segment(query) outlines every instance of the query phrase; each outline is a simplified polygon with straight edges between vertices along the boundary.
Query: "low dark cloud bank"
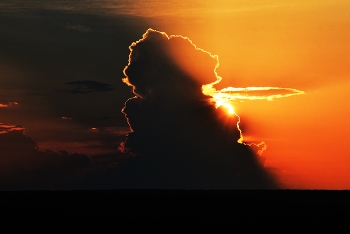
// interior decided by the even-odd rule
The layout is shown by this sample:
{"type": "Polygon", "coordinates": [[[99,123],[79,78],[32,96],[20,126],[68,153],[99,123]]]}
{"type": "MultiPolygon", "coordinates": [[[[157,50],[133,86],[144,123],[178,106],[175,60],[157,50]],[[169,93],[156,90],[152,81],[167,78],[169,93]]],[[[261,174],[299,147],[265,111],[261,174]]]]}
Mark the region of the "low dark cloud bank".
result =
{"type": "MultiPolygon", "coordinates": [[[[13,125],[0,123],[0,191],[40,190],[93,190],[116,189],[121,188],[120,169],[121,162],[127,160],[129,155],[124,153],[104,153],[99,155],[89,156],[79,153],[69,153],[65,150],[46,150],[40,149],[36,141],[24,133],[24,128],[20,125],[13,125]]],[[[102,133],[99,138],[104,141],[103,148],[109,147],[115,151],[118,146],[115,141],[122,137],[116,135],[125,134],[125,130],[117,128],[113,129],[104,129],[113,132],[114,136],[104,137],[102,133]]],[[[92,149],[97,146],[91,145],[92,149]]]]}
{"type": "Polygon", "coordinates": [[[63,150],[56,152],[50,150],[40,151],[36,142],[30,137],[25,135],[23,127],[18,125],[15,126],[7,125],[7,131],[0,131],[0,190],[41,190],[82,189],[86,187],[85,177],[87,173],[87,169],[91,168],[93,162],[86,155],[80,154],[70,154],[63,150]]]}
{"type": "Polygon", "coordinates": [[[132,131],[123,144],[124,150],[136,155],[120,166],[121,172],[118,183],[127,188],[212,189],[264,189],[277,188],[277,183],[259,162],[258,157],[249,146],[236,142],[240,137],[240,133],[237,127],[237,118],[225,115],[225,110],[220,108],[216,109],[209,96],[203,94],[201,88],[203,84],[211,83],[217,80],[214,69],[218,62],[217,57],[195,47],[189,39],[179,36],[168,36],[164,33],[149,29],[140,40],[130,46],[129,64],[124,71],[126,78],[124,82],[133,87],[133,91],[137,96],[128,100],[125,104],[123,111],[132,131]]]}

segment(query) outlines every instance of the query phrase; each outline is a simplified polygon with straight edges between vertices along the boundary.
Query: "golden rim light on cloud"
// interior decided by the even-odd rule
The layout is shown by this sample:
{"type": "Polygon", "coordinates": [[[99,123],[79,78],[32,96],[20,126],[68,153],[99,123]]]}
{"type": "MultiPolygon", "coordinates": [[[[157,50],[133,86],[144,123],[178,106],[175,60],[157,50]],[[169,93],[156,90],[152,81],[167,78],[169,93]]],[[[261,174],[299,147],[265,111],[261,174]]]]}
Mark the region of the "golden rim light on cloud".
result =
{"type": "MultiPolygon", "coordinates": [[[[228,101],[241,100],[266,100],[271,101],[275,99],[283,98],[298,95],[304,94],[306,92],[292,88],[272,87],[271,86],[261,87],[247,87],[243,88],[231,87],[227,87],[220,90],[216,90],[214,86],[219,83],[223,79],[217,74],[216,70],[219,66],[219,59],[218,55],[214,55],[207,51],[203,49],[199,48],[187,37],[180,35],[172,35],[168,36],[165,32],[159,31],[150,28],[143,34],[142,38],[132,43],[129,48],[132,52],[132,47],[138,43],[146,39],[147,33],[148,31],[152,31],[160,33],[168,39],[175,37],[179,37],[184,39],[188,41],[193,45],[195,49],[203,52],[207,54],[213,58],[217,61],[214,71],[217,80],[209,84],[204,84],[202,87],[202,92],[206,95],[212,96],[217,108],[227,102],[226,109],[229,104],[228,101]],[[274,94],[258,95],[253,94],[258,91],[274,91],[274,94]],[[276,91],[280,91],[284,93],[276,93],[276,91]]],[[[129,66],[132,61],[132,55],[130,52],[128,63],[124,70],[129,66]]],[[[134,86],[129,83],[127,78],[123,78],[123,81],[130,86],[134,86]]],[[[230,109],[229,112],[231,114],[232,111],[230,109]]]]}
{"type": "MultiPolygon", "coordinates": [[[[211,96],[216,108],[222,106],[226,108],[229,115],[233,115],[238,116],[237,127],[240,132],[240,139],[238,139],[238,142],[250,146],[254,145],[259,148],[258,154],[260,155],[265,149],[266,151],[267,145],[263,141],[257,144],[253,143],[243,143],[243,137],[242,132],[239,126],[240,121],[240,117],[235,112],[233,106],[228,102],[239,100],[266,100],[271,101],[275,99],[283,98],[298,95],[304,94],[306,92],[292,88],[272,87],[271,86],[261,87],[247,87],[243,88],[233,87],[228,87],[218,90],[213,86],[219,83],[223,79],[217,73],[216,71],[219,66],[219,59],[218,55],[214,55],[207,51],[203,49],[199,48],[187,37],[180,35],[172,35],[168,36],[165,32],[159,31],[150,28],[143,34],[142,38],[132,43],[129,47],[130,51],[133,51],[132,47],[146,39],[149,31],[157,32],[169,39],[176,37],[182,38],[190,42],[192,46],[196,49],[207,54],[216,60],[216,64],[213,71],[217,80],[211,83],[202,85],[202,92],[206,95],[211,96]]],[[[132,53],[129,54],[128,64],[123,71],[125,75],[125,71],[132,61],[133,60],[132,53]]],[[[133,86],[127,78],[123,78],[123,82],[130,86],[133,86]]]]}
{"type": "Polygon", "coordinates": [[[214,99],[220,103],[224,103],[228,101],[239,100],[266,100],[271,101],[275,99],[288,97],[297,95],[306,94],[304,93],[306,92],[291,88],[271,87],[252,87],[240,88],[229,87],[219,90],[214,90],[209,91],[210,95],[214,97],[214,99]],[[258,95],[254,95],[254,92],[258,92],[256,91],[264,91],[267,93],[270,91],[283,91],[287,92],[283,94],[282,93],[272,94],[258,95]]]}

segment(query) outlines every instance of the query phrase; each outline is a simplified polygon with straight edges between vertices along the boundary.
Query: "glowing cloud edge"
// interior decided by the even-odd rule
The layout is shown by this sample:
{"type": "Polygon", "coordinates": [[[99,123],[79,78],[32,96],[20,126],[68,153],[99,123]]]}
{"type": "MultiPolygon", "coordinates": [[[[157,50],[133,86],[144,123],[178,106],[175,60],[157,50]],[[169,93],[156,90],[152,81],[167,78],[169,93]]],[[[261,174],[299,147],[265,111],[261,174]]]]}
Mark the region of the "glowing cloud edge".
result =
{"type": "MultiPolygon", "coordinates": [[[[243,136],[242,131],[239,126],[240,121],[240,117],[235,112],[232,106],[228,101],[241,100],[266,100],[271,101],[275,99],[283,98],[298,95],[304,94],[306,92],[292,88],[273,87],[269,86],[261,87],[256,87],[252,86],[243,88],[227,87],[220,90],[216,90],[213,85],[220,83],[222,79],[222,77],[218,75],[216,71],[220,64],[218,55],[214,55],[207,51],[198,47],[187,37],[180,35],[168,35],[167,33],[149,28],[142,36],[142,38],[134,42],[129,46],[129,50],[132,51],[132,47],[138,43],[146,39],[148,31],[158,32],[164,36],[168,39],[175,37],[179,37],[189,41],[195,48],[195,49],[203,52],[214,58],[217,62],[213,71],[217,80],[211,83],[202,85],[202,92],[206,95],[211,96],[216,108],[217,108],[223,105],[227,108],[230,114],[234,114],[238,119],[237,124],[237,128],[240,133],[240,138],[236,141],[239,143],[250,146],[255,146],[259,148],[257,154],[261,155],[267,148],[266,142],[262,141],[259,143],[245,143],[243,136]],[[270,91],[272,90],[279,90],[288,91],[291,93],[284,94],[262,95],[249,95],[249,92],[258,91],[270,91]],[[236,92],[245,92],[248,94],[235,93],[236,92]]],[[[125,71],[132,61],[131,52],[129,55],[128,62],[123,71],[126,76],[125,71]]],[[[129,82],[127,75],[126,77],[122,78],[122,81],[129,86],[135,87],[129,82]]],[[[138,97],[143,98],[135,93],[133,93],[137,95],[127,100],[127,101],[134,98],[138,97]]],[[[122,113],[124,109],[123,107],[122,113]]],[[[130,125],[128,121],[129,127],[130,125]]]]}

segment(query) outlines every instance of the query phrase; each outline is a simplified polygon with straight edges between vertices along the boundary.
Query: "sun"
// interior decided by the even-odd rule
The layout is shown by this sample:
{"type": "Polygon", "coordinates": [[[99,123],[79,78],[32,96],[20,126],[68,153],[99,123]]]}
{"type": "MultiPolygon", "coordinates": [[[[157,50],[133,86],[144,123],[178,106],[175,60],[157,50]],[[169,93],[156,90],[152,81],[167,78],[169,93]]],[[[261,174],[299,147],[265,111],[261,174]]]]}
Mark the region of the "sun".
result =
{"type": "Polygon", "coordinates": [[[239,131],[240,137],[237,141],[239,143],[244,144],[242,132],[239,125],[240,123],[240,118],[236,113],[233,106],[228,102],[223,102],[217,101],[216,108],[219,109],[220,109],[220,117],[222,121],[227,127],[229,129],[236,129],[239,131]]]}
{"type": "Polygon", "coordinates": [[[223,103],[222,106],[226,108],[227,112],[227,114],[232,115],[236,114],[235,113],[234,109],[232,105],[228,103],[223,103]]]}

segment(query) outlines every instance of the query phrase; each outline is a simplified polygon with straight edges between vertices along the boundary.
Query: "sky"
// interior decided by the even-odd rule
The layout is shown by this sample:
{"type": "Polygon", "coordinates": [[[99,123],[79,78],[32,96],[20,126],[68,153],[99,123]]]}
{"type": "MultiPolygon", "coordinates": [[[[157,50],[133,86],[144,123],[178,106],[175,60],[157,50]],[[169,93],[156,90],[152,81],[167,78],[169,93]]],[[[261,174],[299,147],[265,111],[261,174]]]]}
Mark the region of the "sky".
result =
{"type": "MultiPolygon", "coordinates": [[[[23,170],[22,165],[27,160],[23,153],[16,153],[13,149],[31,148],[38,159],[49,153],[53,164],[59,156],[68,155],[79,158],[85,166],[78,174],[84,174],[84,182],[68,188],[113,188],[118,173],[113,169],[126,157],[120,151],[120,144],[131,130],[122,110],[127,100],[135,96],[131,87],[122,82],[126,75],[122,72],[128,64],[131,43],[141,39],[146,30],[151,28],[169,35],[181,35],[190,39],[195,46],[217,56],[219,64],[214,71],[223,79],[214,86],[217,91],[227,87],[243,88],[248,87],[275,87],[299,90],[304,94],[270,100],[233,99],[229,101],[239,118],[239,127],[246,142],[265,142],[267,149],[261,154],[265,159],[264,167],[273,173],[286,189],[350,189],[350,162],[348,158],[350,131],[347,117],[350,113],[347,103],[349,99],[350,75],[350,33],[349,1],[331,0],[321,1],[257,1],[215,0],[163,1],[150,0],[142,1],[102,1],[39,1],[1,1],[0,9],[0,135],[6,143],[0,144],[1,160],[6,164],[9,158],[17,158],[12,163],[14,172],[23,170]],[[85,163],[88,158],[92,164],[85,163]]],[[[7,180],[8,175],[4,172],[2,189],[15,189],[23,186],[15,180],[7,180]]],[[[65,166],[60,166],[52,176],[60,188],[60,178],[70,178],[71,174],[62,176],[65,166]]],[[[33,174],[39,166],[43,174],[48,164],[32,162],[28,173],[33,174]]],[[[31,188],[46,188],[47,183],[33,184],[31,188]]],[[[280,89],[275,92],[282,95],[285,90],[280,89]]],[[[260,92],[259,96],[267,96],[267,92],[260,92]]],[[[33,182],[39,178],[33,176],[33,182]]]]}

